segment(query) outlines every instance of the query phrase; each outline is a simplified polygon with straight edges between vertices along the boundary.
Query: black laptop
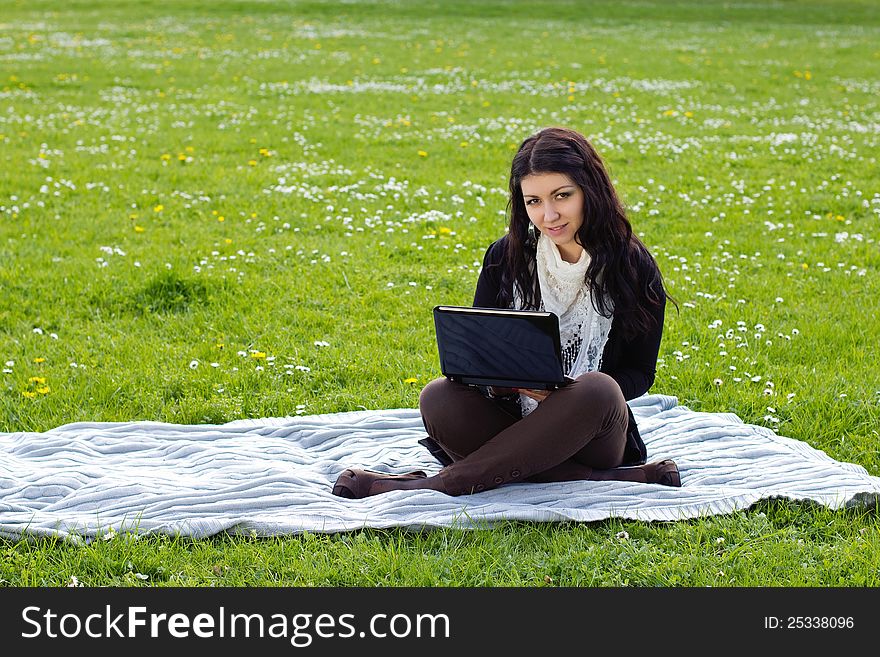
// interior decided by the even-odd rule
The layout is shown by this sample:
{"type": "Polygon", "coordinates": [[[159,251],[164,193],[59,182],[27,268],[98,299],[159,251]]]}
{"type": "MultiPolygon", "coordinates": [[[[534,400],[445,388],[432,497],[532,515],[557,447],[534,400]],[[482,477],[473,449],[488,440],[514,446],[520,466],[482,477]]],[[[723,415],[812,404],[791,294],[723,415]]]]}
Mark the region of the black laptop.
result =
{"type": "Polygon", "coordinates": [[[573,382],[564,373],[561,354],[558,317],[551,312],[510,310],[455,306],[435,306],[433,313],[442,374],[451,380],[471,385],[478,385],[553,390],[573,382]]]}

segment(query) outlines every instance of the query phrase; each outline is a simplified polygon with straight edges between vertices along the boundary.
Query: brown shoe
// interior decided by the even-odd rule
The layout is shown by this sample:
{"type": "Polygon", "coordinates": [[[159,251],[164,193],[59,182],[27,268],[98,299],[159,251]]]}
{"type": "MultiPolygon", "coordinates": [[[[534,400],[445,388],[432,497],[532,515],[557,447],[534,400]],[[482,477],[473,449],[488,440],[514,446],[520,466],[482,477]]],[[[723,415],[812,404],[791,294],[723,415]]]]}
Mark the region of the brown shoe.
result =
{"type": "Polygon", "coordinates": [[[423,471],[413,471],[408,473],[396,475],[368,470],[351,468],[343,471],[339,476],[332,490],[332,494],[338,496],[349,499],[360,499],[370,496],[372,486],[376,481],[389,479],[403,481],[426,478],[427,474],[423,471]]]}
{"type": "Polygon", "coordinates": [[[667,459],[656,463],[651,463],[643,466],[647,479],[647,483],[654,483],[674,487],[681,487],[681,483],[680,474],[676,463],[672,460],[667,459]]]}

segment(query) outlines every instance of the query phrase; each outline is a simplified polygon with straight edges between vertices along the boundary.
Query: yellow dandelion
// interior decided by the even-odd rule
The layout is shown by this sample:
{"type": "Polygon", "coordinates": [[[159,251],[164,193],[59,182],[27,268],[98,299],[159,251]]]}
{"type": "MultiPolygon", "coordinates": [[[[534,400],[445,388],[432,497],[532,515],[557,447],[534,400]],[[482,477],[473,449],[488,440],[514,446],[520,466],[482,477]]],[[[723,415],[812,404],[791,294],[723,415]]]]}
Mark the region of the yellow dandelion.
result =
{"type": "Polygon", "coordinates": [[[41,363],[45,362],[46,359],[42,357],[38,357],[34,358],[33,362],[38,364],[41,363]]]}
{"type": "Polygon", "coordinates": [[[218,216],[217,218],[218,222],[223,222],[225,221],[225,217],[223,216],[218,216]]]}
{"type": "Polygon", "coordinates": [[[686,111],[684,114],[685,117],[692,118],[694,115],[692,111],[686,111]]]}
{"type": "Polygon", "coordinates": [[[252,159],[248,161],[248,165],[251,166],[255,166],[257,165],[257,161],[252,159]]]}
{"type": "Polygon", "coordinates": [[[162,211],[163,211],[164,207],[162,204],[158,204],[153,208],[154,212],[158,213],[162,211]]]}
{"type": "Polygon", "coordinates": [[[40,394],[49,394],[50,390],[49,386],[41,386],[36,389],[36,392],[40,394]]]}
{"type": "Polygon", "coordinates": [[[192,146],[186,146],[185,148],[186,152],[191,153],[195,152],[194,151],[194,147],[192,146]]]}
{"type": "Polygon", "coordinates": [[[42,385],[45,384],[46,380],[44,377],[32,377],[29,379],[29,383],[34,383],[42,385]]]}
{"type": "Polygon", "coordinates": [[[166,153],[165,153],[161,155],[161,159],[164,161],[169,161],[171,157],[170,154],[166,153]]]}
{"type": "Polygon", "coordinates": [[[228,245],[231,244],[232,244],[232,239],[228,238],[225,238],[224,241],[224,243],[228,245]]]}
{"type": "Polygon", "coordinates": [[[179,153],[178,156],[177,155],[179,161],[186,161],[187,157],[184,153],[179,153]]]}
{"type": "Polygon", "coordinates": [[[801,267],[802,267],[803,270],[807,270],[809,266],[807,263],[802,263],[801,267]]]}
{"type": "Polygon", "coordinates": [[[427,152],[423,150],[419,150],[417,154],[421,157],[427,157],[428,155],[428,153],[427,152]]]}
{"type": "Polygon", "coordinates": [[[811,80],[812,76],[810,71],[806,71],[804,74],[804,78],[807,80],[811,80]]]}
{"type": "Polygon", "coordinates": [[[445,226],[443,226],[439,228],[439,232],[442,234],[449,234],[452,232],[451,229],[445,226]]]}
{"type": "Polygon", "coordinates": [[[32,391],[24,390],[26,391],[22,391],[22,395],[27,398],[32,399],[36,397],[36,393],[32,391]]]}
{"type": "Polygon", "coordinates": [[[265,359],[266,359],[266,353],[261,351],[256,351],[251,354],[251,357],[258,360],[265,359]]]}
{"type": "Polygon", "coordinates": [[[418,379],[414,377],[409,377],[411,378],[407,378],[402,382],[409,384],[417,383],[418,379]]]}
{"type": "Polygon", "coordinates": [[[137,225],[134,226],[134,231],[138,233],[141,233],[145,232],[145,228],[141,226],[137,225]]]}

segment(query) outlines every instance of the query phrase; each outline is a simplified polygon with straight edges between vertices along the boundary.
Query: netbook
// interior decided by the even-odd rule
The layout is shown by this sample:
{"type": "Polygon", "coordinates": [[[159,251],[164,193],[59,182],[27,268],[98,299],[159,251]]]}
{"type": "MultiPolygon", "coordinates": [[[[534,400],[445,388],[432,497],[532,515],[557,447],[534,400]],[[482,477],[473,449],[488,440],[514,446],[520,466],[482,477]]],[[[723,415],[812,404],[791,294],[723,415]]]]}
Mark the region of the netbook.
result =
{"type": "Polygon", "coordinates": [[[551,312],[511,310],[456,306],[435,306],[433,313],[442,375],[453,381],[471,385],[478,385],[538,389],[557,389],[573,381],[563,373],[558,317],[551,312]]]}

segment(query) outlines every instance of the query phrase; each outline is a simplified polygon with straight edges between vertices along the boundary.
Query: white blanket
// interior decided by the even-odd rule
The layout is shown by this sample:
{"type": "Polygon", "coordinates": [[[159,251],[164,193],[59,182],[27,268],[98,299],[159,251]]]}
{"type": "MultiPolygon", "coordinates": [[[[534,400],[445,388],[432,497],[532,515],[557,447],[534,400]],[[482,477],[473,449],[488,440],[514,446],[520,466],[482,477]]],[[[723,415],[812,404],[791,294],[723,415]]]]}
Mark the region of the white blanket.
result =
{"type": "Polygon", "coordinates": [[[30,535],[60,535],[73,540],[88,540],[114,532],[161,533],[203,537],[222,532],[270,535],[396,527],[411,528],[488,526],[497,520],[552,521],[594,521],[612,517],[653,521],[670,521],[732,512],[769,497],[810,500],[834,509],[856,504],[877,504],[880,480],[856,464],[838,462],[803,442],[778,435],[766,428],[744,423],[734,414],[693,412],[666,395],[646,395],[630,402],[652,460],[674,458],[681,469],[682,488],[624,482],[519,483],[472,495],[453,497],[434,491],[398,491],[360,500],[348,500],[331,495],[332,484],[343,469],[354,466],[392,472],[422,469],[434,474],[441,467],[417,441],[426,435],[417,409],[382,410],[236,421],[220,425],[183,425],[149,422],[67,424],[43,433],[0,433],[0,535],[12,538],[30,535]]]}

